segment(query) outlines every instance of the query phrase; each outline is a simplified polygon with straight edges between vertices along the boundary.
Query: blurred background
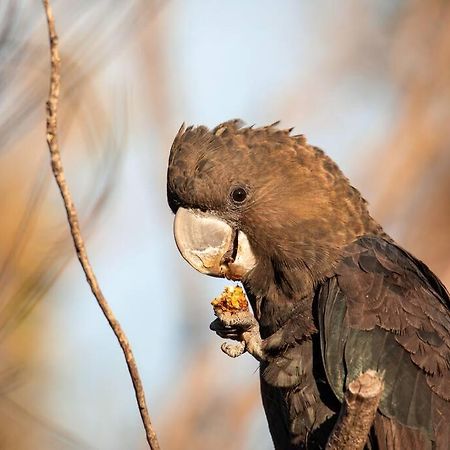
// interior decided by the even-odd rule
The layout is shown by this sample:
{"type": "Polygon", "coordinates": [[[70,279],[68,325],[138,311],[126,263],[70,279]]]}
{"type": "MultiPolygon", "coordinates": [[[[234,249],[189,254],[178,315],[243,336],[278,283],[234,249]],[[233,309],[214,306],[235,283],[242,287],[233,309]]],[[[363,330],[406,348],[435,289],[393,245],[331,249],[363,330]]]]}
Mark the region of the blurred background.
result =
{"type": "MultiPolygon", "coordinates": [[[[151,416],[164,450],[272,449],[259,397],[257,365],[248,354],[233,361],[220,352],[220,339],[208,330],[213,317],[210,303],[226,283],[197,274],[179,256],[172,237],[172,218],[165,199],[166,164],[171,143],[181,123],[213,125],[238,116],[250,124],[262,125],[279,120],[327,151],[369,201],[372,213],[399,242],[428,264],[450,286],[450,5],[446,0],[314,1],[251,1],[53,0],[62,61],[62,93],[59,123],[60,143],[69,184],[77,204],[92,264],[105,294],[131,340],[145,386],[151,416]]],[[[43,7],[38,0],[1,0],[0,5],[0,449],[145,449],[145,440],[123,355],[90,292],[74,255],[61,201],[51,174],[45,139],[45,101],[48,90],[48,41],[43,7]]]]}

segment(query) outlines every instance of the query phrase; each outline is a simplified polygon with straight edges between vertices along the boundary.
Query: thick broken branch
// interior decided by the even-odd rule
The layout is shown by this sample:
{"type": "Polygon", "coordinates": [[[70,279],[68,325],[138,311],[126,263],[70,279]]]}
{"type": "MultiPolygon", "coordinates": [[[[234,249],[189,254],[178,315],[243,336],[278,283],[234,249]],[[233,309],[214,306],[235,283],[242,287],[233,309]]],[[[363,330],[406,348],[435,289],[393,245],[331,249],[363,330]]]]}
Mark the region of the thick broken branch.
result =
{"type": "Polygon", "coordinates": [[[50,86],[47,104],[47,141],[50,153],[52,170],[64,202],[71,233],[78,258],[85,274],[88,283],[102,311],[118,340],[123,352],[133,385],[141,417],[150,449],[159,450],[159,445],[156,434],[153,429],[147,407],[142,383],[130,344],[126,336],[101,290],[89,261],[80,229],[78,215],[71,194],[67,185],[59,151],[57,129],[57,111],[60,87],[60,60],[58,46],[58,38],[56,33],[53,15],[49,0],[43,0],[44,7],[47,19],[50,46],[51,66],[50,86]]]}
{"type": "Polygon", "coordinates": [[[363,449],[366,443],[370,429],[374,420],[383,389],[383,383],[381,377],[376,371],[368,370],[349,384],[337,422],[328,440],[326,450],[359,450],[363,449]]]}

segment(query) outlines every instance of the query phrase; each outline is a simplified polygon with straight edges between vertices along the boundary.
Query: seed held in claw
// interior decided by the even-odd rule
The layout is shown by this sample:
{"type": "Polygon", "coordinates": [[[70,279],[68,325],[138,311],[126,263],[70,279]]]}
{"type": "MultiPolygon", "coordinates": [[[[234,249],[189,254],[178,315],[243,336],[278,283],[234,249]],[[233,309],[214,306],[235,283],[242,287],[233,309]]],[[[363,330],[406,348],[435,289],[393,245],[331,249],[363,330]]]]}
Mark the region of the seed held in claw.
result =
{"type": "Polygon", "coordinates": [[[222,314],[227,313],[227,312],[231,314],[239,312],[248,311],[249,309],[247,300],[245,294],[243,290],[240,286],[227,286],[222,293],[211,302],[214,309],[215,315],[222,314]]]}

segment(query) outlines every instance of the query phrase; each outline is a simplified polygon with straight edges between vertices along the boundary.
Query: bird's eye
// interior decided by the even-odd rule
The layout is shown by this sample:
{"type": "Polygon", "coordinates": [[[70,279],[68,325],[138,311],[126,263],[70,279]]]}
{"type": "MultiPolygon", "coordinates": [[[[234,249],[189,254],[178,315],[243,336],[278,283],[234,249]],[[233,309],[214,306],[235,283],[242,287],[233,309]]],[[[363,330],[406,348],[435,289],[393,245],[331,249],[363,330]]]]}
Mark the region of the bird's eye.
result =
{"type": "Polygon", "coordinates": [[[233,202],[237,203],[241,203],[246,199],[247,195],[247,193],[245,189],[241,187],[237,187],[232,190],[231,195],[233,202]]]}

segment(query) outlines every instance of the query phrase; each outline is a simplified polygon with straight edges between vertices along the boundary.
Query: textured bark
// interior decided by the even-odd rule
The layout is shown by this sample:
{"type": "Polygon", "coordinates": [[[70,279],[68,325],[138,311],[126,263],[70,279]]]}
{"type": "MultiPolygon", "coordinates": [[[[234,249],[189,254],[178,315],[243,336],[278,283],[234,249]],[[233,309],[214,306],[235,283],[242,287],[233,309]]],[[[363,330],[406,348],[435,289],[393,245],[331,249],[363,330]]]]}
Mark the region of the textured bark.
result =
{"type": "Polygon", "coordinates": [[[375,418],[377,409],[383,390],[383,383],[379,375],[374,370],[369,370],[350,383],[346,392],[344,400],[338,420],[329,438],[326,449],[329,450],[358,450],[363,449],[367,441],[368,434],[375,418]]]}

